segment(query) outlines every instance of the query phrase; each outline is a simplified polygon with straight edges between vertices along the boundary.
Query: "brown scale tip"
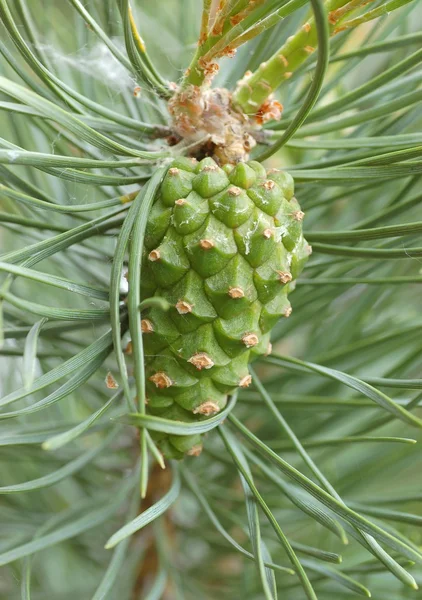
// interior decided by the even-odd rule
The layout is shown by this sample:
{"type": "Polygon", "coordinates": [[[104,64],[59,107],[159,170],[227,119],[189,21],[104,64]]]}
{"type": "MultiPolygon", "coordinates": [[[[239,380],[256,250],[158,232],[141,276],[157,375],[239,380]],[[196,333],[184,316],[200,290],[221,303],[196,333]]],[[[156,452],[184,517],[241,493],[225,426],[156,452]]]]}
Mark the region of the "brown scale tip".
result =
{"type": "Polygon", "coordinates": [[[292,313],[292,307],[288,306],[290,307],[288,307],[284,310],[283,314],[287,319],[292,313]]]}
{"type": "Polygon", "coordinates": [[[148,258],[149,261],[154,262],[159,261],[161,257],[161,254],[159,250],[158,249],[154,249],[156,250],[153,250],[149,253],[148,258]]]}
{"type": "Polygon", "coordinates": [[[193,365],[199,370],[212,368],[214,366],[214,362],[206,352],[200,352],[195,354],[187,361],[193,365]]]}
{"type": "Polygon", "coordinates": [[[168,172],[170,176],[177,176],[180,172],[179,168],[173,167],[169,169],[168,172]]]}
{"type": "Polygon", "coordinates": [[[237,49],[236,48],[228,47],[224,50],[224,54],[222,55],[229,57],[229,58],[233,58],[236,54],[237,53],[237,49]]]}
{"type": "Polygon", "coordinates": [[[213,172],[218,171],[218,166],[216,165],[207,165],[201,170],[204,172],[213,172]]]}
{"type": "Polygon", "coordinates": [[[206,239],[202,239],[199,243],[200,248],[204,250],[209,250],[213,248],[214,246],[214,242],[211,240],[206,239]]]}
{"type": "Polygon", "coordinates": [[[284,67],[287,67],[289,63],[287,59],[283,54],[279,54],[278,57],[282,63],[284,67]]]}
{"type": "Polygon", "coordinates": [[[155,384],[157,388],[162,389],[166,388],[171,387],[173,383],[169,376],[164,372],[160,371],[162,372],[158,372],[153,375],[149,377],[149,380],[155,384]]]}
{"type": "Polygon", "coordinates": [[[186,204],[186,200],[183,198],[176,200],[175,203],[176,206],[184,206],[186,204]]]}
{"type": "Polygon", "coordinates": [[[272,342],[269,342],[265,353],[264,356],[269,356],[272,352],[273,347],[271,343],[272,342]]]}
{"type": "Polygon", "coordinates": [[[305,32],[309,33],[311,29],[311,26],[308,22],[306,23],[302,26],[302,28],[305,32]]]}
{"type": "Polygon", "coordinates": [[[245,133],[244,135],[243,144],[243,148],[247,151],[248,151],[253,147],[251,142],[251,138],[253,140],[249,134],[245,133]]]}
{"type": "Polygon", "coordinates": [[[183,300],[179,300],[176,304],[175,307],[178,313],[181,314],[187,314],[192,312],[193,307],[194,306],[183,300]]]}
{"type": "Polygon", "coordinates": [[[240,195],[241,193],[241,189],[235,186],[233,186],[228,189],[228,194],[235,197],[240,195]]]}
{"type": "Polygon", "coordinates": [[[239,287],[233,287],[229,289],[228,294],[231,298],[236,299],[243,298],[245,294],[244,293],[243,289],[239,287]]]}
{"type": "Polygon", "coordinates": [[[315,48],[309,45],[307,46],[305,46],[304,49],[308,54],[309,52],[309,54],[314,52],[315,50],[315,48]]]}
{"type": "Polygon", "coordinates": [[[196,457],[200,455],[201,454],[203,449],[203,445],[201,444],[197,444],[187,451],[186,455],[196,457]]]}
{"type": "Polygon", "coordinates": [[[105,383],[106,381],[106,387],[109,389],[116,389],[120,386],[119,385],[114,377],[111,372],[108,372],[106,376],[105,383]]]}
{"type": "Polygon", "coordinates": [[[230,23],[234,26],[238,24],[242,19],[242,13],[239,13],[230,18],[230,23]]]}
{"type": "Polygon", "coordinates": [[[272,190],[274,188],[275,184],[275,182],[271,180],[267,180],[261,185],[267,190],[272,190]]]}
{"type": "Polygon", "coordinates": [[[306,248],[308,255],[311,255],[312,253],[312,246],[308,244],[306,247],[306,248]]]}
{"type": "Polygon", "coordinates": [[[292,280],[292,276],[289,272],[277,271],[278,276],[281,283],[285,284],[291,281],[292,280]]]}
{"type": "Polygon", "coordinates": [[[300,222],[301,221],[302,221],[305,215],[306,214],[302,211],[300,210],[296,211],[292,214],[293,219],[300,222]]]}
{"type": "Polygon", "coordinates": [[[131,341],[129,341],[126,346],[124,353],[128,355],[131,355],[133,351],[133,346],[131,341]]]}
{"type": "Polygon", "coordinates": [[[210,400],[207,400],[207,401],[192,410],[194,414],[198,414],[206,416],[212,416],[220,412],[220,408],[217,403],[214,402],[210,400]]]}
{"type": "Polygon", "coordinates": [[[337,20],[336,11],[331,11],[328,16],[328,21],[331,25],[335,25],[337,22],[337,20]]]}
{"type": "Polygon", "coordinates": [[[269,228],[268,228],[263,231],[263,236],[265,239],[269,239],[274,236],[273,235],[274,232],[269,228]]]}
{"type": "Polygon", "coordinates": [[[142,319],[141,322],[141,329],[142,333],[151,333],[155,330],[151,321],[147,319],[142,319]]]}
{"type": "Polygon", "coordinates": [[[257,335],[252,333],[243,334],[242,341],[247,348],[253,347],[257,345],[259,343],[259,339],[257,335]]]}
{"type": "Polygon", "coordinates": [[[252,378],[250,374],[249,374],[245,376],[239,381],[239,387],[245,388],[249,387],[252,382],[252,378]]]}

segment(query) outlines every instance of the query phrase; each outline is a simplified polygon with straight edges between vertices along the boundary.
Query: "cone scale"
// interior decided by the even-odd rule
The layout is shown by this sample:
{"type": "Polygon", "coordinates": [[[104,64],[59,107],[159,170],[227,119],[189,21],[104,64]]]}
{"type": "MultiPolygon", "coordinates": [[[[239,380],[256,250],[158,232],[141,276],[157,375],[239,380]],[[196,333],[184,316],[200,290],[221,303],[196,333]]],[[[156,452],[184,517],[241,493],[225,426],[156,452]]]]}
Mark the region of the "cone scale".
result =
{"type": "MultiPolygon", "coordinates": [[[[148,413],[161,417],[189,423],[209,418],[217,414],[226,406],[228,397],[237,387],[244,388],[252,383],[247,364],[256,357],[270,352],[270,331],[280,318],[290,316],[291,308],[288,296],[310,253],[310,247],[302,235],[303,214],[294,196],[292,177],[287,172],[272,170],[268,174],[260,164],[253,161],[220,167],[209,157],[199,162],[190,158],[178,158],[171,164],[157,194],[147,225],[143,260],[142,297],[161,296],[172,305],[168,313],[155,306],[142,314],[142,331],[146,362],[148,413]]],[[[201,435],[179,436],[157,433],[154,438],[167,458],[181,458],[186,454],[198,454],[202,446],[201,435]]]]}

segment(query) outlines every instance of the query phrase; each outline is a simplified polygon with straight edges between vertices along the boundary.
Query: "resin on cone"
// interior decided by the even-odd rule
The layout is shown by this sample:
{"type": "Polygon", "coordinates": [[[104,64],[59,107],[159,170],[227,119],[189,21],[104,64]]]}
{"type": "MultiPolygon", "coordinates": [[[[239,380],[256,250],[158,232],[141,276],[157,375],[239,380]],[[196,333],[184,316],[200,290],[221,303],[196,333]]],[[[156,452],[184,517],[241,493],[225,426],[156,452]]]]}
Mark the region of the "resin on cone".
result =
{"type": "MultiPolygon", "coordinates": [[[[220,167],[209,157],[199,162],[190,158],[178,158],[170,165],[150,213],[146,231],[142,273],[142,298],[155,295],[165,298],[172,307],[166,312],[159,308],[151,308],[143,313],[141,323],[146,362],[148,413],[165,418],[189,423],[209,418],[219,413],[226,405],[228,397],[237,388],[251,385],[248,363],[258,355],[270,353],[270,331],[280,318],[289,316],[291,312],[288,296],[311,251],[302,234],[303,213],[294,197],[293,179],[287,172],[274,170],[267,173],[259,163],[253,161],[220,167]]],[[[181,458],[186,454],[198,454],[202,446],[201,436],[180,436],[157,433],[153,436],[166,457],[181,458]]]]}

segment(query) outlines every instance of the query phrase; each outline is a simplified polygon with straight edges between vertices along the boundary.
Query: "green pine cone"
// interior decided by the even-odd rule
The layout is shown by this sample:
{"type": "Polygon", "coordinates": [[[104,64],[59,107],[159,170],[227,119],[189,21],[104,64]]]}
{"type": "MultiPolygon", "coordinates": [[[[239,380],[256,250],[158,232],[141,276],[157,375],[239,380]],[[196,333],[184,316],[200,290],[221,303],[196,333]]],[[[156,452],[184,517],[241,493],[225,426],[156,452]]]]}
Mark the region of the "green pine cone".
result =
{"type": "MultiPolygon", "coordinates": [[[[198,163],[195,159],[179,158],[170,165],[150,214],[146,230],[142,277],[142,297],[159,296],[169,301],[171,308],[167,313],[154,307],[143,314],[142,327],[146,365],[148,413],[169,419],[190,422],[206,419],[216,414],[226,406],[228,396],[238,387],[247,387],[251,382],[247,364],[258,355],[270,353],[270,331],[280,317],[288,317],[291,312],[288,296],[311,251],[302,234],[303,213],[294,197],[293,179],[287,172],[272,170],[268,174],[259,163],[252,161],[221,168],[209,157],[198,163]]],[[[154,438],[165,455],[170,458],[181,458],[186,454],[198,454],[202,447],[201,436],[177,436],[155,433],[154,438]]]]}

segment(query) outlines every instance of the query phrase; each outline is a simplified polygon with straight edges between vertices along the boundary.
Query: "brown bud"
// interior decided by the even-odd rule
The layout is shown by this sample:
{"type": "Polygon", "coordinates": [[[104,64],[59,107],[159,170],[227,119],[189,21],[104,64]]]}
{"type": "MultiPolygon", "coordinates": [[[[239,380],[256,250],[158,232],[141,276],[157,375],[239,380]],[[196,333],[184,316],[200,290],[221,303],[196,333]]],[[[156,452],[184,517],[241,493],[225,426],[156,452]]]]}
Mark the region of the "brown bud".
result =
{"type": "Polygon", "coordinates": [[[301,221],[302,221],[305,215],[306,214],[302,211],[300,210],[296,211],[292,214],[293,219],[300,222],[301,221]]]}
{"type": "Polygon", "coordinates": [[[179,168],[173,167],[168,170],[168,174],[171,176],[177,176],[180,172],[179,168]]]}
{"type": "Polygon", "coordinates": [[[132,341],[129,341],[126,346],[125,351],[124,349],[125,354],[130,355],[132,354],[133,350],[132,341]]]}
{"type": "Polygon", "coordinates": [[[236,299],[243,298],[244,296],[244,292],[242,288],[238,287],[233,287],[229,289],[228,294],[231,298],[236,299]]]}
{"type": "Polygon", "coordinates": [[[209,369],[213,367],[215,363],[206,352],[200,352],[193,355],[187,362],[188,362],[195,366],[197,370],[209,369]]]}
{"type": "Polygon", "coordinates": [[[166,388],[171,387],[173,383],[169,376],[164,372],[160,371],[149,377],[149,380],[155,384],[157,388],[162,389],[166,388]]]}
{"type": "Polygon", "coordinates": [[[177,206],[184,206],[186,204],[186,200],[182,198],[177,200],[176,199],[175,204],[177,206]]]}
{"type": "Polygon", "coordinates": [[[149,261],[154,262],[159,261],[161,257],[161,254],[159,250],[158,249],[154,249],[156,250],[153,250],[149,253],[148,258],[149,261]]]}
{"type": "Polygon", "coordinates": [[[141,322],[141,329],[142,333],[151,333],[155,330],[151,321],[147,319],[142,319],[141,322]]]}
{"type": "Polygon", "coordinates": [[[266,239],[270,239],[272,237],[274,232],[270,229],[268,228],[263,231],[263,237],[266,239]]]}
{"type": "Polygon", "coordinates": [[[269,356],[272,352],[272,346],[271,342],[269,342],[265,353],[264,356],[269,356]]]}
{"type": "Polygon", "coordinates": [[[228,194],[235,197],[240,195],[241,193],[241,189],[235,186],[231,186],[228,190],[228,194]]]}
{"type": "Polygon", "coordinates": [[[207,165],[201,170],[204,172],[213,172],[218,171],[218,166],[216,165],[207,165]]]}
{"type": "Polygon", "coordinates": [[[179,300],[175,306],[175,307],[179,314],[187,314],[192,312],[193,307],[194,306],[183,300],[179,300]]]}
{"type": "Polygon", "coordinates": [[[208,400],[202,404],[194,409],[193,408],[193,413],[196,414],[200,414],[206,416],[212,416],[220,412],[220,408],[217,403],[214,402],[210,400],[208,400]]]}
{"type": "Polygon", "coordinates": [[[253,347],[255,346],[259,343],[259,339],[257,335],[253,333],[248,333],[243,335],[242,340],[242,341],[247,348],[253,347]]]}

